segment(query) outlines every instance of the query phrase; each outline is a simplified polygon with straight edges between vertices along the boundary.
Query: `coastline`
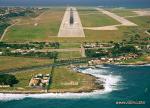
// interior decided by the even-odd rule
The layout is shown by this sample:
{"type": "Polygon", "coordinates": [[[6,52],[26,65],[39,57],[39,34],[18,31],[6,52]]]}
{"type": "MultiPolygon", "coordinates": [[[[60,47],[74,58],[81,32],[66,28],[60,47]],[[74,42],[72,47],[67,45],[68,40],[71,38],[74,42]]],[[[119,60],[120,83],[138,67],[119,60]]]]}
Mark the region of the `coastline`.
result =
{"type": "Polygon", "coordinates": [[[90,74],[83,73],[78,71],[75,72],[86,75],[90,77],[91,77],[93,82],[91,84],[91,89],[88,85],[88,87],[83,86],[82,88],[82,86],[78,88],[61,89],[51,89],[47,91],[45,90],[6,90],[4,89],[0,90],[0,93],[7,94],[42,94],[57,93],[90,93],[95,91],[96,90],[103,90],[104,88],[103,83],[102,85],[102,81],[98,83],[97,81],[99,80],[98,78],[90,74]]]}
{"type": "MultiPolygon", "coordinates": [[[[100,80],[98,77],[94,76],[93,75],[88,73],[88,75],[87,73],[83,73],[76,70],[77,73],[80,73],[85,74],[91,77],[94,79],[93,84],[94,82],[94,86],[91,88],[86,88],[82,89],[84,88],[79,89],[81,88],[73,89],[75,88],[71,89],[73,88],[69,89],[60,89],[50,90],[47,92],[44,90],[38,91],[34,90],[36,91],[32,90],[23,90],[25,91],[21,90],[7,90],[9,91],[2,89],[4,90],[0,90],[0,95],[1,93],[4,94],[42,94],[57,93],[91,93],[98,90],[99,91],[101,91],[105,89],[104,85],[101,83],[103,83],[102,79],[98,84],[97,81],[100,80]]],[[[137,62],[133,63],[103,63],[98,65],[105,65],[103,64],[112,65],[127,66],[149,66],[150,64],[149,62],[137,62]]],[[[91,66],[89,67],[90,66],[86,66],[86,68],[91,68],[91,66]]],[[[96,66],[97,65],[93,65],[94,69],[96,66]]]]}
{"type": "Polygon", "coordinates": [[[101,69],[99,72],[99,69],[94,70],[90,68],[83,69],[79,67],[78,68],[74,68],[78,70],[74,71],[77,72],[89,75],[95,78],[97,82],[102,82],[103,84],[104,89],[96,88],[89,88],[87,92],[87,89],[84,89],[84,91],[77,91],[79,92],[72,91],[58,92],[49,92],[47,93],[43,91],[41,92],[31,91],[33,92],[28,91],[24,92],[20,91],[14,92],[15,91],[7,92],[9,91],[1,92],[0,93],[0,101],[5,101],[18,100],[26,98],[60,98],[66,99],[65,98],[69,99],[67,98],[83,98],[88,97],[92,98],[94,96],[106,94],[112,92],[114,90],[118,90],[117,86],[115,87],[113,86],[118,84],[121,80],[122,79],[121,76],[115,75],[110,75],[109,71],[107,74],[102,72],[101,69]]]}

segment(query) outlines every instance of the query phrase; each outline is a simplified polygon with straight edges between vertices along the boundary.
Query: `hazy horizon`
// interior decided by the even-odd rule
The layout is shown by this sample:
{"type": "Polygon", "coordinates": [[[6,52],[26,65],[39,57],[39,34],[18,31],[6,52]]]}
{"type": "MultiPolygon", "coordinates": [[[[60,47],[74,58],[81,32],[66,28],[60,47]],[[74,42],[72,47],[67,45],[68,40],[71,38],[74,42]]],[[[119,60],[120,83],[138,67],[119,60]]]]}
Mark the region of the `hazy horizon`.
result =
{"type": "Polygon", "coordinates": [[[98,6],[115,7],[139,7],[143,8],[141,7],[146,7],[146,8],[150,7],[150,0],[120,0],[122,1],[118,0],[60,0],[62,1],[58,0],[0,0],[0,6],[64,6],[68,5],[83,6],[98,6]]]}

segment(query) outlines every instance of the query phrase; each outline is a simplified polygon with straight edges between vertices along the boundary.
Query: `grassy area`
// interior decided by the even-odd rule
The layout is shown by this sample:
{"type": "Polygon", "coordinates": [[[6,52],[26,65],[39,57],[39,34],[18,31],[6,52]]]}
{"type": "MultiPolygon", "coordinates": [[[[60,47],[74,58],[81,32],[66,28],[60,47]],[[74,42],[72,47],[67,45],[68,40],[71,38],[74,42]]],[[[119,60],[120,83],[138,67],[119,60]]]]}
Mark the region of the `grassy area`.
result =
{"type": "Polygon", "coordinates": [[[81,43],[77,42],[79,43],[73,43],[67,42],[69,43],[62,43],[60,44],[60,48],[80,48],[81,43]]]}
{"type": "Polygon", "coordinates": [[[126,18],[135,23],[140,27],[146,28],[150,28],[150,16],[141,16],[137,17],[134,17],[126,18]]]}
{"type": "Polygon", "coordinates": [[[0,56],[0,71],[10,69],[18,68],[29,67],[39,65],[49,64],[52,63],[52,60],[48,59],[32,58],[28,58],[20,57],[12,57],[4,56],[0,56]]]}
{"type": "Polygon", "coordinates": [[[124,17],[138,15],[135,13],[131,11],[133,10],[129,9],[107,9],[107,10],[116,14],[120,16],[123,16],[124,17]]]}
{"type": "Polygon", "coordinates": [[[68,38],[62,37],[49,37],[48,41],[55,42],[56,41],[57,42],[68,43],[81,42],[82,42],[86,39],[83,37],[72,37],[68,38]]]}
{"type": "Polygon", "coordinates": [[[95,78],[89,75],[84,74],[80,73],[73,72],[73,71],[68,69],[65,67],[59,67],[55,68],[53,75],[52,83],[50,87],[50,91],[56,92],[60,92],[61,90],[61,92],[70,91],[76,92],[83,91],[88,91],[94,88],[95,88],[95,83],[94,85],[95,78]]]}
{"type": "Polygon", "coordinates": [[[99,41],[103,42],[114,41],[119,41],[123,39],[122,33],[119,31],[100,31],[96,30],[98,31],[90,30],[85,30],[85,33],[87,37],[86,36],[86,41],[99,41]]]}
{"type": "Polygon", "coordinates": [[[79,13],[81,20],[83,26],[86,27],[97,27],[111,25],[115,25],[120,23],[115,20],[106,15],[103,14],[98,11],[91,11],[93,12],[89,11],[81,11],[83,12],[79,11],[79,13]]]}
{"type": "Polygon", "coordinates": [[[59,52],[58,58],[60,59],[64,59],[77,58],[81,57],[81,53],[76,51],[70,51],[72,52],[68,51],[70,52],[59,52]]]}
{"type": "Polygon", "coordinates": [[[33,19],[34,18],[24,18],[20,20],[21,21],[9,29],[4,38],[5,41],[27,41],[38,40],[36,41],[41,40],[46,40],[49,38],[47,37],[56,36],[59,30],[59,29],[64,12],[64,11],[53,10],[49,10],[45,12],[39,16],[33,19]]]}
{"type": "Polygon", "coordinates": [[[97,41],[95,40],[102,42],[108,42],[112,40],[113,41],[120,41],[124,39],[129,39],[130,37],[135,35],[138,34],[140,35],[141,39],[146,37],[150,37],[149,36],[148,34],[145,34],[145,30],[147,30],[147,29],[143,27],[144,26],[146,27],[147,25],[147,27],[150,26],[146,23],[144,24],[143,22],[143,25],[143,26],[142,26],[132,27],[128,27],[122,26],[118,27],[118,30],[114,31],[99,31],[89,30],[85,30],[85,34],[87,35],[86,40],[87,41],[97,41]]]}
{"type": "Polygon", "coordinates": [[[134,17],[126,18],[133,22],[137,24],[138,26],[136,31],[136,35],[137,33],[142,37],[140,38],[145,38],[150,36],[147,34],[145,34],[145,31],[150,28],[150,16],[141,16],[137,17],[134,17]]]}
{"type": "Polygon", "coordinates": [[[100,31],[96,30],[98,31],[90,30],[85,30],[86,38],[85,36],[87,42],[88,41],[98,41],[103,42],[116,41],[114,42],[122,41],[124,39],[129,39],[130,37],[136,35],[134,34],[138,34],[142,37],[141,38],[147,37],[148,36],[144,33],[145,29],[142,27],[136,26],[138,27],[129,27],[122,26],[118,27],[118,30],[110,31],[105,30],[107,31],[100,31]]]}

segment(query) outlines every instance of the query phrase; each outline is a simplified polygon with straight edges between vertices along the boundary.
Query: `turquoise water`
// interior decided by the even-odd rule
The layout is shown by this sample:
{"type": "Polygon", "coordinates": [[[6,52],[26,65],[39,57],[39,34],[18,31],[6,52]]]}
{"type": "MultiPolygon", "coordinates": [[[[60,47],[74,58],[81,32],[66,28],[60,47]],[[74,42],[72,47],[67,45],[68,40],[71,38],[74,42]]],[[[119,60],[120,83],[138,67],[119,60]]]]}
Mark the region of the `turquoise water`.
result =
{"type": "Polygon", "coordinates": [[[150,66],[122,66],[104,65],[106,66],[101,66],[100,69],[78,69],[84,73],[89,73],[98,77],[100,77],[104,79],[104,83],[106,88],[104,91],[97,91],[93,93],[89,93],[71,94],[72,93],[64,94],[53,94],[33,95],[6,95],[7,98],[4,98],[4,95],[0,95],[1,100],[0,105],[1,108],[150,108],[150,66]],[[119,105],[115,103],[118,101],[144,101],[145,103],[146,104],[136,105],[119,105]]]}

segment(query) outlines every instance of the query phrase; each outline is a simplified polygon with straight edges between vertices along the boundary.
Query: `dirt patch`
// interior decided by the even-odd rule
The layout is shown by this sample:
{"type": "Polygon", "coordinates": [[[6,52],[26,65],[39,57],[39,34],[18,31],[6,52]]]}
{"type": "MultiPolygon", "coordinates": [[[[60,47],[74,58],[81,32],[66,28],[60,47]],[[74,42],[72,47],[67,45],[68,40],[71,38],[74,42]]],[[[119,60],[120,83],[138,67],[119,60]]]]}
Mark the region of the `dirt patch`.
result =
{"type": "Polygon", "coordinates": [[[146,61],[150,62],[150,56],[148,56],[144,59],[146,59],[146,61]]]}

